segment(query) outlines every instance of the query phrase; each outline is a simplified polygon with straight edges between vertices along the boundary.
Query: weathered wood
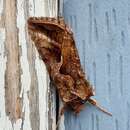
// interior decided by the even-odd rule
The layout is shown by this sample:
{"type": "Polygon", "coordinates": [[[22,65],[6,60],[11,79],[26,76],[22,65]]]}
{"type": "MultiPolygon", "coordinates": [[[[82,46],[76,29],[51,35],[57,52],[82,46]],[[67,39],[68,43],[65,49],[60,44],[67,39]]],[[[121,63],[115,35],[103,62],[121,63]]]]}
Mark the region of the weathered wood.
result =
{"type": "Polygon", "coordinates": [[[20,77],[21,79],[20,68],[20,55],[18,41],[18,35],[17,37],[18,31],[16,25],[16,1],[6,1],[8,0],[4,1],[4,17],[5,33],[5,50],[4,50],[6,54],[5,55],[7,58],[5,76],[5,107],[6,115],[9,116],[9,117],[13,124],[17,119],[21,118],[21,109],[22,107],[20,102],[21,100],[19,96],[21,90],[20,77]]]}
{"type": "Polygon", "coordinates": [[[56,116],[55,111],[56,107],[55,102],[55,89],[51,94],[49,87],[49,82],[48,77],[44,63],[39,58],[39,56],[33,44],[28,35],[28,32],[26,24],[27,18],[30,16],[57,16],[57,0],[10,0],[1,0],[0,3],[0,62],[1,67],[0,70],[0,103],[1,101],[0,110],[0,130],[44,130],[54,130],[56,125],[56,116]],[[51,118],[51,123],[49,122],[51,118]]]}

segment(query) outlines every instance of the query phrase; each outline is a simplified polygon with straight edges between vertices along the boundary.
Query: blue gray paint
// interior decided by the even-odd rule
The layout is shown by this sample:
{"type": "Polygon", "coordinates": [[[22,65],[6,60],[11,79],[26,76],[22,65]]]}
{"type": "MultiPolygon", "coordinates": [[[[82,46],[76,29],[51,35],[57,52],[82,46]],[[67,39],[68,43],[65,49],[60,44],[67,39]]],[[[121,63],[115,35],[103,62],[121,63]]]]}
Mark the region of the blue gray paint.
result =
{"type": "Polygon", "coordinates": [[[64,16],[67,23],[71,26],[74,31],[75,39],[76,39],[76,43],[79,53],[81,60],[82,65],[86,73],[86,76],[91,82],[94,86],[96,90],[96,94],[95,98],[106,108],[111,112],[112,112],[113,116],[111,117],[103,113],[91,105],[86,104],[85,109],[78,115],[76,115],[71,112],[65,112],[65,126],[66,130],[130,130],[130,1],[128,0],[81,0],[83,1],[77,0],[64,0],[64,16]]]}

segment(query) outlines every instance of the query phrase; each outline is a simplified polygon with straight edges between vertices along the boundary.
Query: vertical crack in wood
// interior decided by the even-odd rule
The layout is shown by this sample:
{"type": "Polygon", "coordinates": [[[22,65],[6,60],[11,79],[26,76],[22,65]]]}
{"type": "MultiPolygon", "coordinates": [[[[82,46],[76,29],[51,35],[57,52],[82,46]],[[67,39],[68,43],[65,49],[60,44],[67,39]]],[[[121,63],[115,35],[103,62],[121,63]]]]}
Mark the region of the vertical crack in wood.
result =
{"type": "Polygon", "coordinates": [[[84,72],[86,72],[85,67],[86,69],[86,44],[85,40],[82,40],[83,45],[82,46],[82,50],[83,54],[82,52],[83,58],[83,68],[84,72]]]}
{"type": "Polygon", "coordinates": [[[123,57],[121,55],[119,58],[119,69],[120,75],[119,73],[120,79],[119,77],[120,85],[120,92],[122,97],[123,93],[123,57]]]}
{"type": "MultiPolygon", "coordinates": [[[[33,44],[32,46],[31,40],[28,45],[27,43],[28,48],[27,46],[28,50],[27,53],[29,65],[29,68],[31,77],[31,81],[29,95],[29,102],[30,114],[30,118],[31,126],[32,130],[39,130],[40,124],[39,108],[39,96],[38,85],[37,72],[36,74],[35,64],[36,56],[35,58],[36,53],[35,55],[35,48],[33,44]]],[[[28,37],[27,39],[29,40],[28,37]]]]}
{"type": "Polygon", "coordinates": [[[69,26],[72,27],[73,27],[72,15],[70,15],[69,18],[69,26]]]}
{"type": "Polygon", "coordinates": [[[24,110],[22,115],[22,119],[21,126],[20,130],[23,130],[25,117],[25,110],[24,110]]]}
{"type": "Polygon", "coordinates": [[[116,118],[115,122],[116,127],[115,125],[116,129],[117,130],[119,130],[119,123],[117,119],[116,118]]]}
{"type": "Polygon", "coordinates": [[[111,81],[108,81],[108,87],[109,99],[111,96],[111,81]]]}
{"type": "Polygon", "coordinates": [[[114,22],[115,27],[117,24],[117,20],[116,11],[114,7],[112,10],[114,22]]]}
{"type": "Polygon", "coordinates": [[[5,25],[4,20],[4,15],[3,2],[4,4],[3,0],[1,0],[1,1],[0,5],[1,3],[0,8],[0,28],[4,28],[4,23],[5,25]]]}
{"type": "Polygon", "coordinates": [[[108,72],[108,76],[110,79],[111,71],[111,57],[109,53],[107,55],[107,61],[108,67],[108,71],[107,74],[108,72]]]}
{"type": "MultiPolygon", "coordinates": [[[[36,52],[35,47],[32,43],[30,39],[29,39],[27,27],[26,28],[26,32],[27,48],[27,56],[29,64],[29,70],[31,77],[30,89],[29,94],[29,101],[30,117],[30,121],[32,130],[40,130],[40,117],[39,113],[40,115],[39,110],[39,96],[38,81],[37,77],[38,77],[36,70],[35,64],[36,56],[36,52]]],[[[26,21],[29,16],[29,5],[28,1],[24,1],[25,7],[25,11],[24,13],[26,21]]],[[[35,2],[34,4],[34,13],[35,11],[35,2]]]]}
{"type": "Polygon", "coordinates": [[[92,113],[91,117],[92,121],[92,129],[90,130],[94,130],[95,129],[94,125],[95,126],[94,114],[92,113]]]}
{"type": "MultiPolygon", "coordinates": [[[[54,87],[55,87],[53,83],[51,82],[49,82],[51,88],[50,90],[49,88],[50,93],[49,91],[48,99],[49,97],[48,102],[49,100],[48,105],[49,110],[48,113],[48,129],[51,130],[55,130],[56,126],[56,115],[53,114],[56,113],[56,92],[54,87]]],[[[47,80],[49,81],[49,79],[47,80]]]]}
{"type": "Polygon", "coordinates": [[[100,130],[99,125],[99,118],[97,114],[96,117],[96,126],[97,130],[100,130]]]}
{"type": "Polygon", "coordinates": [[[130,17],[128,17],[128,23],[130,26],[130,17]]]}
{"type": "MultiPolygon", "coordinates": [[[[40,128],[39,129],[40,125],[40,121],[39,110],[39,94],[38,87],[37,76],[35,68],[35,64],[36,63],[31,63],[30,68],[31,78],[31,82],[29,96],[29,100],[30,112],[30,116],[31,126],[32,130],[39,130],[40,128]]],[[[30,60],[29,60],[30,62],[32,61],[30,60]]],[[[33,61],[35,62],[35,60],[33,61]]]]}
{"type": "Polygon", "coordinates": [[[106,22],[107,32],[111,31],[110,30],[110,24],[108,12],[105,13],[106,22]]]}
{"type": "Polygon", "coordinates": [[[70,18],[70,25],[73,29],[75,33],[77,29],[77,19],[75,15],[71,15],[70,18]]]}
{"type": "Polygon", "coordinates": [[[127,103],[127,114],[128,112],[127,117],[127,125],[126,123],[127,127],[127,130],[130,130],[130,110],[129,112],[130,107],[130,103],[128,101],[127,103]]]}
{"type": "Polygon", "coordinates": [[[83,130],[82,124],[80,120],[79,121],[79,130],[83,130]]]}
{"type": "Polygon", "coordinates": [[[108,52],[107,57],[107,76],[108,82],[107,80],[108,85],[108,89],[109,97],[112,97],[110,96],[111,94],[111,56],[108,52]]]}
{"type": "Polygon", "coordinates": [[[74,27],[75,32],[74,30],[75,33],[77,30],[77,19],[76,15],[73,15],[74,27]]]}
{"type": "Polygon", "coordinates": [[[5,47],[6,54],[7,58],[6,66],[5,79],[5,109],[7,116],[8,114],[10,121],[11,119],[12,124],[18,119],[22,117],[22,99],[20,98],[21,84],[20,80],[21,76],[20,71],[21,70],[20,65],[20,56],[19,52],[18,35],[18,30],[16,26],[16,12],[17,14],[16,0],[11,1],[7,0],[5,0],[4,3],[4,18],[6,34],[5,47]]]}
{"type": "Polygon", "coordinates": [[[92,4],[90,2],[88,6],[89,8],[89,44],[93,43],[92,42],[92,4]]]}
{"type": "Polygon", "coordinates": [[[125,36],[124,31],[121,31],[121,36],[122,46],[125,46],[125,36]]]}
{"type": "Polygon", "coordinates": [[[94,81],[93,79],[94,83],[94,89],[96,86],[96,62],[94,61],[92,65],[93,67],[93,75],[94,81]]]}
{"type": "Polygon", "coordinates": [[[57,12],[58,16],[63,16],[63,4],[64,0],[59,0],[57,1],[58,5],[58,10],[57,8],[58,11],[57,12]]]}
{"type": "Polygon", "coordinates": [[[130,119],[128,117],[127,122],[127,130],[130,130],[130,119]]]}
{"type": "Polygon", "coordinates": [[[99,38],[99,36],[98,31],[97,22],[96,18],[94,18],[94,24],[95,34],[95,38],[97,42],[99,38]]]}

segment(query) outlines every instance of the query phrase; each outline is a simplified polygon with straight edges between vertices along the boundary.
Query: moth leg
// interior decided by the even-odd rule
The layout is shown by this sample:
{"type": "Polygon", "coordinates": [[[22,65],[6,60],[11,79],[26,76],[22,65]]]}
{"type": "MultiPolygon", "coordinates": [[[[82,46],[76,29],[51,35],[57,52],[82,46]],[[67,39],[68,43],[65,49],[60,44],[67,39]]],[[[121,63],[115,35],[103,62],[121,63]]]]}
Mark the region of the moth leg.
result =
{"type": "Polygon", "coordinates": [[[112,116],[112,113],[109,112],[103,108],[98,104],[96,100],[89,98],[88,101],[89,103],[95,106],[100,110],[105,113],[111,116],[112,116]]]}
{"type": "Polygon", "coordinates": [[[63,115],[67,107],[67,104],[63,104],[65,105],[60,109],[58,120],[56,125],[56,129],[57,128],[60,122],[61,118],[63,115]]]}

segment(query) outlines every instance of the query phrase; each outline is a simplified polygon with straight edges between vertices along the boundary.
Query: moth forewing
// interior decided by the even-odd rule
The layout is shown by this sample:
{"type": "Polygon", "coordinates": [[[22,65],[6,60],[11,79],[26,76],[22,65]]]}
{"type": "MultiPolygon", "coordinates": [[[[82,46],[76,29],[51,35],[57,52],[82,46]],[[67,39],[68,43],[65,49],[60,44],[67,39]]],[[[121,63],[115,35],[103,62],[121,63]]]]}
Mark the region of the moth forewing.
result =
{"type": "Polygon", "coordinates": [[[88,80],[85,79],[85,75],[82,69],[79,57],[74,38],[72,31],[65,23],[63,18],[61,16],[59,19],[47,17],[42,17],[38,18],[36,17],[32,17],[28,19],[28,27],[29,33],[37,48],[39,53],[46,65],[46,67],[50,76],[50,78],[55,85],[58,91],[60,97],[63,102],[64,106],[64,110],[67,108],[72,110],[76,113],[78,113],[82,110],[84,106],[87,101],[92,104],[96,106],[102,111],[110,115],[112,114],[110,113],[109,113],[100,107],[96,101],[90,98],[94,95],[94,91],[91,84],[90,84],[88,80]]]}

